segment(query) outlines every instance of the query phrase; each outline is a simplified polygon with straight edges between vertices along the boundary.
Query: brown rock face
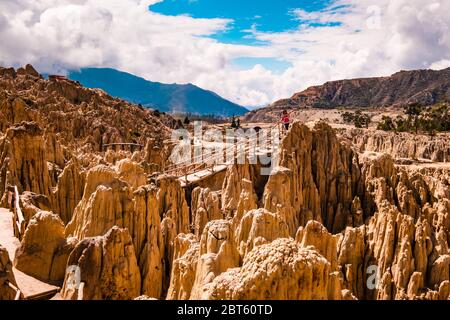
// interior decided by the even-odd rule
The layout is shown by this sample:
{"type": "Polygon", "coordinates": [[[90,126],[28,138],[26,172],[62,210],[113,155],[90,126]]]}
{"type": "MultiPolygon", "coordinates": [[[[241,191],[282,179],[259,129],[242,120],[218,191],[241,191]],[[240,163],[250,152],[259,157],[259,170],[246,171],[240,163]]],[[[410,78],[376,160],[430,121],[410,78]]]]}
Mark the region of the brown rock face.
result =
{"type": "Polygon", "coordinates": [[[17,287],[17,285],[12,269],[12,264],[9,257],[8,253],[6,249],[0,245],[0,300],[14,300],[17,292],[8,285],[11,284],[17,287]]]}
{"type": "Polygon", "coordinates": [[[128,229],[133,242],[142,278],[142,293],[152,297],[159,298],[168,287],[171,267],[174,251],[173,243],[176,236],[180,233],[188,233],[190,224],[189,211],[185,198],[184,193],[177,179],[170,177],[160,177],[155,184],[137,187],[145,182],[142,173],[136,165],[126,160],[119,162],[116,170],[103,166],[94,167],[87,173],[84,193],[83,197],[75,209],[72,219],[65,229],[66,236],[73,236],[81,240],[87,237],[97,236],[101,235],[114,226],[128,229]]]}
{"type": "Polygon", "coordinates": [[[84,190],[86,177],[85,178],[85,173],[76,159],[75,158],[69,161],[59,177],[54,195],[55,200],[54,209],[60,216],[64,223],[69,223],[72,217],[75,208],[82,198],[84,190]]]}
{"type": "Polygon", "coordinates": [[[207,297],[207,289],[212,280],[217,276],[231,268],[239,266],[239,256],[234,239],[234,235],[231,223],[225,220],[216,220],[208,223],[203,232],[200,242],[199,260],[197,264],[195,279],[191,294],[189,299],[203,299],[207,297]]]}
{"type": "Polygon", "coordinates": [[[161,218],[161,229],[164,245],[164,257],[165,277],[163,283],[163,289],[164,293],[168,289],[170,281],[170,276],[174,254],[174,242],[177,235],[181,233],[189,233],[191,224],[190,220],[189,211],[185,196],[185,192],[181,187],[179,181],[174,177],[173,177],[163,175],[156,180],[156,185],[158,189],[156,193],[156,210],[161,218]]]}
{"type": "Polygon", "coordinates": [[[145,146],[144,159],[144,163],[149,166],[148,173],[158,172],[162,172],[169,158],[171,151],[171,147],[163,143],[160,139],[150,138],[147,142],[145,146]]]}
{"type": "Polygon", "coordinates": [[[368,107],[395,106],[404,105],[415,102],[419,102],[426,105],[430,105],[442,101],[450,101],[450,68],[438,71],[428,70],[400,71],[389,77],[367,78],[334,81],[328,82],[320,86],[314,86],[307,89],[302,92],[294,94],[291,98],[277,101],[266,108],[256,110],[248,113],[245,119],[246,122],[256,122],[265,120],[264,115],[270,111],[291,108],[305,107],[326,108],[333,108],[341,106],[358,107],[368,107]]]}
{"type": "Polygon", "coordinates": [[[256,246],[272,242],[274,240],[280,238],[288,238],[289,236],[288,227],[284,219],[277,214],[271,213],[264,209],[259,209],[255,210],[251,210],[245,214],[236,230],[236,241],[241,258],[242,258],[256,246]]]}
{"type": "Polygon", "coordinates": [[[416,135],[408,133],[395,133],[376,130],[356,129],[352,129],[344,132],[342,135],[344,139],[348,139],[355,147],[360,152],[368,151],[373,152],[386,153],[395,158],[426,159],[436,162],[450,162],[450,146],[447,135],[438,135],[432,138],[424,135],[416,135]]]}
{"type": "Polygon", "coordinates": [[[116,167],[117,167],[116,171],[118,172],[118,177],[122,180],[128,183],[128,184],[132,189],[136,189],[142,186],[147,184],[147,177],[142,167],[136,163],[129,159],[123,159],[117,163],[116,167]]]}
{"type": "Polygon", "coordinates": [[[304,226],[306,222],[312,219],[322,222],[331,231],[338,232],[344,229],[347,225],[352,226],[359,224],[359,219],[353,219],[351,211],[352,203],[356,194],[355,185],[359,179],[360,173],[357,155],[348,147],[340,144],[332,129],[325,124],[318,124],[312,131],[305,126],[295,122],[288,136],[283,140],[279,157],[278,167],[269,179],[265,188],[263,200],[264,206],[269,212],[276,212],[284,217],[289,227],[290,235],[294,236],[299,226],[304,226]]]}
{"type": "Polygon", "coordinates": [[[241,268],[232,269],[215,278],[208,291],[208,298],[213,299],[259,300],[282,299],[298,300],[319,299],[327,299],[328,293],[330,266],[329,262],[314,250],[301,248],[296,242],[290,239],[278,239],[268,244],[258,246],[246,255],[241,268]]]}
{"type": "Polygon", "coordinates": [[[20,195],[20,204],[26,223],[28,223],[34,215],[40,211],[51,211],[51,205],[48,198],[42,195],[26,191],[20,195]]]}
{"type": "Polygon", "coordinates": [[[226,216],[233,217],[235,214],[240,201],[241,195],[243,191],[252,197],[249,202],[256,202],[253,204],[248,203],[246,206],[252,209],[256,208],[256,204],[257,198],[252,196],[255,194],[253,182],[256,182],[259,178],[258,166],[247,163],[243,165],[233,165],[228,168],[223,182],[222,191],[222,197],[221,201],[222,205],[222,209],[226,216]]]}
{"type": "Polygon", "coordinates": [[[10,97],[4,92],[0,92],[0,99],[0,132],[5,132],[11,125],[18,124],[24,121],[29,121],[30,117],[27,115],[26,108],[26,103],[20,98],[14,98],[10,97]]]}
{"type": "Polygon", "coordinates": [[[169,136],[168,127],[151,111],[115,98],[110,97],[100,90],[84,88],[76,82],[61,78],[44,79],[31,70],[23,69],[17,71],[0,68],[0,90],[6,92],[0,102],[2,110],[11,110],[0,118],[0,127],[1,131],[19,121],[30,120],[28,116],[24,118],[24,114],[30,115],[33,120],[38,121],[39,126],[49,132],[58,134],[58,141],[66,146],[71,145],[79,145],[92,151],[102,151],[104,144],[122,142],[128,142],[146,145],[148,139],[153,139],[157,137],[163,139],[169,136]],[[11,104],[17,97],[27,102],[21,106],[25,112],[20,112],[20,108],[11,108],[11,104]]]}
{"type": "Polygon", "coordinates": [[[438,295],[440,285],[444,286],[448,276],[448,230],[447,224],[448,206],[448,199],[433,200],[425,183],[416,176],[411,177],[401,170],[397,170],[392,164],[392,160],[385,155],[371,160],[364,164],[362,170],[365,180],[366,193],[364,197],[367,210],[376,210],[366,225],[356,229],[347,228],[338,242],[338,261],[344,276],[343,286],[355,296],[361,299],[428,299],[438,295]],[[378,286],[368,287],[370,267],[378,274],[378,286]]]}
{"type": "Polygon", "coordinates": [[[195,279],[200,250],[200,245],[195,235],[191,234],[179,234],[174,242],[174,257],[171,276],[170,285],[168,290],[167,299],[170,300],[189,300],[195,279]]]}
{"type": "MultiPolygon", "coordinates": [[[[354,297],[363,297],[366,286],[365,279],[366,281],[366,262],[365,258],[366,248],[365,237],[366,227],[362,226],[357,228],[348,228],[342,232],[338,240],[337,249],[338,260],[337,261],[343,275],[343,282],[342,287],[350,294],[354,297]]],[[[376,265],[375,261],[372,265],[376,265]]]]}
{"type": "Polygon", "coordinates": [[[310,246],[314,247],[317,252],[327,259],[330,264],[331,271],[337,271],[337,246],[338,236],[330,234],[322,224],[316,221],[309,221],[305,227],[300,227],[296,235],[296,240],[300,245],[302,247],[306,248],[310,246]]]}
{"type": "Polygon", "coordinates": [[[164,240],[161,228],[161,221],[159,209],[156,205],[158,189],[154,186],[142,186],[134,194],[134,218],[133,227],[129,226],[132,233],[132,237],[141,272],[142,284],[142,293],[155,298],[161,298],[163,287],[163,283],[165,276],[165,262],[164,258],[165,252],[165,247],[164,240]]]}
{"type": "Polygon", "coordinates": [[[112,226],[127,226],[131,225],[133,208],[132,195],[132,189],[124,182],[118,179],[115,172],[107,167],[103,166],[99,166],[94,168],[87,173],[85,191],[83,197],[75,209],[72,220],[68,224],[65,231],[67,236],[72,236],[81,240],[86,237],[91,237],[105,234],[112,226]]]}
{"type": "Polygon", "coordinates": [[[43,136],[42,131],[36,123],[28,122],[24,122],[8,129],[4,137],[0,142],[0,195],[4,196],[6,186],[17,186],[20,193],[24,191],[29,191],[46,196],[50,201],[52,198],[52,189],[51,181],[47,165],[47,161],[43,136]]]}
{"type": "Polygon", "coordinates": [[[66,264],[69,254],[77,242],[72,239],[67,240],[64,236],[64,224],[58,216],[49,212],[41,211],[33,216],[29,223],[22,240],[19,248],[17,249],[14,261],[14,266],[25,273],[44,281],[57,282],[63,280],[66,269],[66,264]]]}
{"type": "Polygon", "coordinates": [[[221,206],[219,194],[217,192],[213,192],[208,188],[205,189],[198,187],[192,191],[191,199],[192,198],[191,206],[191,210],[194,224],[194,232],[197,237],[200,237],[206,224],[210,221],[223,219],[223,215],[221,210],[221,206]]]}
{"type": "Polygon", "coordinates": [[[64,299],[69,300],[75,300],[79,299],[88,300],[129,300],[140,296],[141,277],[131,237],[126,229],[122,229],[114,227],[103,236],[92,238],[87,238],[80,242],[71,253],[67,264],[69,267],[73,266],[73,272],[66,273],[64,284],[61,294],[64,299]],[[79,282],[76,280],[79,275],[79,282]]]}

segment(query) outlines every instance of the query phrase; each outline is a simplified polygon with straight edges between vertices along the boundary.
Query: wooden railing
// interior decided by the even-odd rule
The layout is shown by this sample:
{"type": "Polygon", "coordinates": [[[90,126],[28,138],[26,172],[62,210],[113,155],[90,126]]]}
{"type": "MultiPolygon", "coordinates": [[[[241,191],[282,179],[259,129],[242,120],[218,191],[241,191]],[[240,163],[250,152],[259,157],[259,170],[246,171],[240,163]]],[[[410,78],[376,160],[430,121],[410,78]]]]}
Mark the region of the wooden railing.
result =
{"type": "MultiPolygon", "coordinates": [[[[190,159],[182,162],[173,164],[167,167],[164,171],[165,174],[173,175],[180,178],[184,177],[187,184],[187,176],[198,172],[207,169],[211,170],[212,174],[214,171],[214,167],[221,164],[216,162],[216,159],[221,158],[226,158],[227,152],[234,152],[234,158],[237,158],[237,147],[235,143],[230,144],[232,145],[227,146],[222,150],[223,154],[217,155],[218,154],[213,154],[206,159],[202,157],[190,159]]],[[[245,143],[245,147],[238,152],[242,153],[247,154],[253,147],[258,141],[259,135],[259,131],[254,134],[246,137],[249,140],[245,143]]],[[[267,147],[271,152],[273,147],[271,144],[271,139],[266,139],[269,144],[267,147]]],[[[277,128],[277,125],[270,127],[269,134],[273,128],[277,128]]],[[[206,148],[202,148],[202,150],[206,148]]]]}
{"type": "Polygon", "coordinates": [[[10,195],[9,204],[10,208],[13,213],[13,222],[14,236],[21,240],[26,228],[26,222],[22,211],[20,205],[20,197],[17,186],[13,186],[11,187],[10,188],[10,195]]]}
{"type": "Polygon", "coordinates": [[[16,294],[14,300],[20,300],[22,296],[20,289],[18,288],[10,282],[8,280],[7,282],[8,286],[13,290],[17,293],[16,294]]]}

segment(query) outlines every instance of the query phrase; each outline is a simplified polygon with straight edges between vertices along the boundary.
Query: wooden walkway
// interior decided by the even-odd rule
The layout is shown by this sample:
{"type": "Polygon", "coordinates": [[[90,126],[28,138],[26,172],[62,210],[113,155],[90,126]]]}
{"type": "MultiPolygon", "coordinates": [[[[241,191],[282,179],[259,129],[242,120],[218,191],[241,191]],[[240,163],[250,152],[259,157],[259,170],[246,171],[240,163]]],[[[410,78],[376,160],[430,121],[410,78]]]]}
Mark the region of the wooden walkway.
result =
{"type": "MultiPolygon", "coordinates": [[[[23,299],[28,300],[48,299],[54,296],[58,292],[60,288],[40,281],[14,268],[13,271],[18,287],[23,295],[23,299]]],[[[11,261],[13,261],[16,250],[20,244],[19,240],[13,236],[14,234],[12,220],[13,214],[8,210],[0,207],[0,244],[8,250],[11,261]]]]}
{"type": "Polygon", "coordinates": [[[266,133],[266,138],[267,145],[263,146],[259,145],[260,132],[256,132],[246,137],[243,142],[235,141],[231,143],[219,142],[220,150],[219,154],[215,154],[214,143],[204,141],[196,147],[201,147],[202,154],[209,154],[206,158],[202,156],[196,158],[192,157],[179,163],[174,163],[165,168],[163,173],[177,177],[183,187],[189,186],[227,169],[230,164],[222,163],[216,159],[223,159],[227,158],[227,153],[231,153],[233,158],[236,159],[240,153],[247,157],[251,154],[255,157],[272,155],[277,149],[279,142],[275,142],[275,145],[271,144],[276,140],[280,141],[281,137],[279,129],[277,125],[272,125],[266,133]],[[212,154],[202,152],[206,150],[210,151],[213,150],[212,154]],[[277,135],[273,137],[273,131],[275,128],[277,135]]]}
{"type": "Polygon", "coordinates": [[[227,169],[229,165],[216,165],[216,166],[189,174],[186,176],[178,177],[178,181],[179,180],[182,187],[185,187],[199,182],[217,173],[219,173],[227,169]]]}

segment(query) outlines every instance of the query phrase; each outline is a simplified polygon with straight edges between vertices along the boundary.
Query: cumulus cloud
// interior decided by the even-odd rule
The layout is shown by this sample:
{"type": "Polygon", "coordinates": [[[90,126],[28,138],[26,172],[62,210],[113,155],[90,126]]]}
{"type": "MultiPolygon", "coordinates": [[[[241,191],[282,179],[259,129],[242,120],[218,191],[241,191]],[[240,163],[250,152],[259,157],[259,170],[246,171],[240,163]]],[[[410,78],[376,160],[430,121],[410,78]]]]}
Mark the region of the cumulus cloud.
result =
{"type": "Polygon", "coordinates": [[[232,19],[200,19],[187,16],[166,16],[152,12],[149,6],[162,0],[0,0],[0,64],[17,66],[32,62],[42,72],[54,73],[84,67],[111,67],[130,72],[154,81],[185,83],[190,82],[215,92],[233,101],[246,105],[262,105],[290,95],[310,85],[315,85],[330,80],[355,77],[388,75],[401,69],[430,68],[443,68],[450,65],[450,2],[446,0],[335,0],[329,7],[317,12],[307,12],[296,8],[291,12],[299,21],[298,30],[272,33],[258,31],[257,26],[248,32],[256,39],[262,41],[267,45],[252,46],[221,43],[209,37],[232,26],[232,19]],[[274,73],[259,64],[248,70],[240,70],[231,62],[238,57],[275,57],[289,62],[293,65],[282,73],[274,73]]]}
{"type": "Polygon", "coordinates": [[[271,49],[293,62],[293,67],[282,75],[283,83],[292,83],[291,87],[285,88],[289,91],[303,89],[310,85],[320,84],[326,81],[345,78],[389,75],[402,69],[433,68],[445,67],[450,57],[450,2],[442,0],[431,2],[427,0],[398,0],[394,1],[382,0],[340,0],[334,2],[332,6],[320,12],[306,13],[302,10],[293,12],[302,20],[311,23],[322,23],[319,27],[307,24],[302,26],[296,31],[276,33],[254,33],[257,39],[271,42],[271,49]],[[338,26],[328,26],[332,22],[339,22],[338,26]]]}

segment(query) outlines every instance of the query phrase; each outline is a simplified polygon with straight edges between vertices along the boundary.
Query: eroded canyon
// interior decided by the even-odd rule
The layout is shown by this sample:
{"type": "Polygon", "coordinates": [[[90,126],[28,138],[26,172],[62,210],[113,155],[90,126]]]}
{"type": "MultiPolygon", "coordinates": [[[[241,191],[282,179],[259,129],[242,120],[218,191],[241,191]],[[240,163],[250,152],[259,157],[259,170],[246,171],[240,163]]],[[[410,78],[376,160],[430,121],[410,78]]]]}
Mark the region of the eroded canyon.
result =
{"type": "Polygon", "coordinates": [[[271,176],[261,176],[261,164],[232,164],[223,172],[211,175],[197,183],[183,185],[178,177],[164,174],[173,145],[168,138],[178,124],[169,116],[112,98],[100,90],[87,89],[75,82],[60,78],[44,79],[29,65],[19,70],[0,68],[0,190],[1,206],[12,211],[14,235],[21,242],[13,256],[0,246],[0,299],[13,299],[16,294],[13,268],[44,282],[60,286],[60,299],[331,299],[335,300],[376,299],[423,299],[434,300],[450,298],[450,139],[447,133],[434,138],[409,134],[398,135],[363,129],[339,130],[322,121],[312,124],[295,122],[281,142],[271,176]]]}

